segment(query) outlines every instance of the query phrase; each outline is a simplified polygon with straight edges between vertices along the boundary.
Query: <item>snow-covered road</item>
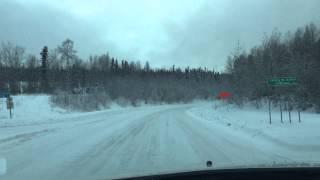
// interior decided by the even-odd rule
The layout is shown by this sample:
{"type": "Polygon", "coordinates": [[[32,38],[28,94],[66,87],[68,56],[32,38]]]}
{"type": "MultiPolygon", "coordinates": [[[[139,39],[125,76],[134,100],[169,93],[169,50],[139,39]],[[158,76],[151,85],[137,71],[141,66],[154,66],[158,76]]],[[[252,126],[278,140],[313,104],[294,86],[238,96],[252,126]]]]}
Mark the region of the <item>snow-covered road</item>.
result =
{"type": "Polygon", "coordinates": [[[186,170],[204,169],[207,160],[212,160],[215,167],[266,164],[292,162],[298,157],[296,153],[289,153],[283,148],[266,144],[266,142],[256,143],[229,130],[218,125],[216,126],[192,117],[186,111],[192,107],[191,105],[175,105],[173,106],[162,106],[148,107],[126,110],[126,109],[108,112],[102,112],[41,123],[17,124],[13,126],[0,127],[0,131],[9,135],[0,140],[0,159],[5,160],[7,165],[6,172],[0,179],[12,180],[29,179],[37,180],[56,179],[108,179],[119,177],[153,174],[161,172],[170,172],[186,170]]]}

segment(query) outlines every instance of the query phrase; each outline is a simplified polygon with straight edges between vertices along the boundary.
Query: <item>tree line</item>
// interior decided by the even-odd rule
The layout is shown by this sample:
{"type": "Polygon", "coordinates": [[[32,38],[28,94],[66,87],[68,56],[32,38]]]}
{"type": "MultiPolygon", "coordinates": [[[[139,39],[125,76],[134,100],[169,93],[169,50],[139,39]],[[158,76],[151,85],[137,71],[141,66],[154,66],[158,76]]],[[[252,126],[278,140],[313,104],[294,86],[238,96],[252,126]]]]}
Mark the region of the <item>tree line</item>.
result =
{"type": "Polygon", "coordinates": [[[243,51],[240,46],[228,59],[226,67],[226,71],[231,75],[229,81],[234,93],[234,101],[239,104],[248,101],[259,101],[262,99],[270,98],[273,102],[278,103],[280,100],[291,101],[293,108],[305,109],[315,107],[319,112],[320,108],[320,30],[316,25],[311,23],[301,28],[299,28],[293,33],[289,32],[284,35],[276,30],[268,37],[266,36],[261,44],[252,48],[249,52],[243,51]],[[298,84],[294,86],[271,86],[266,83],[268,80],[275,77],[297,77],[298,84]]]}
{"type": "Polygon", "coordinates": [[[165,103],[182,102],[186,102],[197,98],[206,99],[214,96],[217,89],[222,88],[223,84],[220,73],[208,68],[192,68],[188,67],[183,69],[173,65],[169,68],[152,68],[148,61],[143,64],[139,61],[120,60],[111,56],[107,53],[99,55],[91,55],[88,59],[84,60],[79,57],[74,47],[74,42],[69,39],[65,39],[57,48],[50,49],[45,45],[39,55],[26,55],[24,48],[9,42],[1,44],[0,51],[0,89],[9,89],[11,94],[28,93],[39,93],[56,94],[60,92],[67,94],[84,94],[102,92],[106,93],[112,101],[119,98],[126,99],[134,104],[141,100],[146,103],[167,102],[165,103]]]}
{"type": "MultiPolygon", "coordinates": [[[[255,101],[258,107],[262,101],[267,98],[272,100],[276,104],[283,100],[292,102],[292,108],[306,109],[313,107],[320,109],[320,31],[315,24],[310,24],[298,29],[294,33],[288,32],[284,35],[276,30],[269,36],[265,36],[261,44],[252,48],[248,52],[243,51],[239,45],[233,54],[228,57],[225,73],[220,73],[206,67],[192,68],[188,67],[183,69],[174,65],[169,68],[153,68],[148,61],[144,63],[138,61],[120,60],[107,54],[93,55],[84,60],[78,56],[72,40],[66,39],[58,47],[50,49],[45,45],[38,55],[26,54],[25,48],[9,42],[0,44],[0,89],[8,89],[11,94],[28,93],[41,93],[54,94],[63,93],[64,95],[55,99],[58,104],[68,105],[71,100],[76,99],[75,106],[95,98],[97,102],[104,96],[105,100],[102,104],[115,100],[123,102],[127,101],[134,105],[140,102],[149,103],[163,103],[188,102],[194,99],[207,99],[216,96],[220,90],[229,90],[233,95],[232,101],[240,105],[248,101],[255,101]],[[275,77],[296,77],[299,83],[294,86],[281,86],[275,87],[267,84],[267,80],[275,77]],[[83,99],[83,94],[87,94],[87,99],[83,99]],[[79,97],[74,99],[71,95],[79,97]]],[[[95,103],[89,109],[93,107],[97,108],[99,103],[95,103]]]]}

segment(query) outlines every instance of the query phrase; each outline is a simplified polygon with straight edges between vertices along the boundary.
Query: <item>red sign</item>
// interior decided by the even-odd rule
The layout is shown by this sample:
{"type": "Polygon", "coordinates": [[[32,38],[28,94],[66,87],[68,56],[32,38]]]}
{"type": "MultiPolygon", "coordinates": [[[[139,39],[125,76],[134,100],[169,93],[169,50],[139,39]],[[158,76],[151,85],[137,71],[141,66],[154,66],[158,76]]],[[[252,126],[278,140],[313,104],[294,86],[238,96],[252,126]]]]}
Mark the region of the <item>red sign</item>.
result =
{"type": "Polygon", "coordinates": [[[224,99],[224,100],[228,99],[233,95],[231,93],[224,91],[223,91],[219,93],[218,98],[219,99],[224,99]]]}

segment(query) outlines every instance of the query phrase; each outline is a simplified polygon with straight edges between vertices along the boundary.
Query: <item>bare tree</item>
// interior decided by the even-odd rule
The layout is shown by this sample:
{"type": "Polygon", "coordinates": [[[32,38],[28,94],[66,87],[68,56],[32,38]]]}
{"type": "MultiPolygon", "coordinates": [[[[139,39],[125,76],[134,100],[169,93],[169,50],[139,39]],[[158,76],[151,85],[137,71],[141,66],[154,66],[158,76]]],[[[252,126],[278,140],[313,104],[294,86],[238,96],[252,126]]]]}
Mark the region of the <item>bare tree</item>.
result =
{"type": "Polygon", "coordinates": [[[71,74],[71,68],[72,64],[74,64],[77,58],[76,54],[76,50],[74,50],[74,43],[72,40],[68,39],[67,39],[61,43],[63,44],[57,48],[61,56],[61,61],[64,67],[66,68],[67,72],[65,80],[65,85],[68,90],[70,90],[72,89],[71,74]]]}
{"type": "Polygon", "coordinates": [[[68,39],[64,40],[66,41],[63,41],[61,46],[58,46],[57,50],[61,55],[61,59],[64,66],[68,68],[72,65],[74,59],[75,61],[76,57],[76,50],[74,50],[74,42],[72,40],[68,39]]]}

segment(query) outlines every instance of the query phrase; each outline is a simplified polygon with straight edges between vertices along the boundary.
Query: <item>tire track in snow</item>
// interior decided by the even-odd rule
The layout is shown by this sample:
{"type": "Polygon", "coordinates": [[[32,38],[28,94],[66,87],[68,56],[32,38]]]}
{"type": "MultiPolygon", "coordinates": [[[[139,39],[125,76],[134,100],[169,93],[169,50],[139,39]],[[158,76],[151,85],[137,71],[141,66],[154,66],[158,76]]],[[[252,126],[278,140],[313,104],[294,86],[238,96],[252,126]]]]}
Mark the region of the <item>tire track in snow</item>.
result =
{"type": "Polygon", "coordinates": [[[140,119],[134,120],[122,128],[111,134],[102,141],[74,161],[70,163],[69,168],[67,168],[66,172],[62,172],[67,179],[71,177],[74,179],[75,172],[77,178],[82,179],[90,178],[90,174],[95,177],[101,174],[101,177],[106,177],[102,174],[112,174],[117,172],[126,170],[130,171],[130,164],[131,160],[135,155],[140,154],[142,148],[146,146],[146,144],[136,147],[137,139],[141,139],[137,136],[145,136],[144,132],[148,127],[154,117],[163,112],[155,112],[140,119]]]}

